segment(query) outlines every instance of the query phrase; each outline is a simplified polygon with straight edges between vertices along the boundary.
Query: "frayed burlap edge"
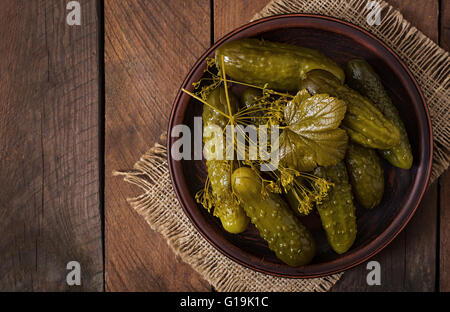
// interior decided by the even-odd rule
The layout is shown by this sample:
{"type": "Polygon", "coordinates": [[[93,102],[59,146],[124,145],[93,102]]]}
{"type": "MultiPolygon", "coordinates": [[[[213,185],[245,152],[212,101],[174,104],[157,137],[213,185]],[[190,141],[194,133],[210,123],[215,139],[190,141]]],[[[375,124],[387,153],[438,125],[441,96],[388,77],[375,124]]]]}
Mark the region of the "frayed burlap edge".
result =
{"type": "MultiPolygon", "coordinates": [[[[113,173],[124,177],[125,181],[136,185],[143,190],[143,194],[135,198],[128,199],[129,203],[139,214],[143,216],[151,228],[159,232],[164,236],[172,250],[184,261],[189,264],[204,278],[219,291],[328,291],[341,277],[342,273],[320,278],[295,280],[270,276],[247,269],[224,256],[206,241],[195,229],[180,207],[172,188],[167,165],[167,151],[164,145],[157,143],[134,165],[134,171],[113,173]]],[[[405,62],[418,80],[428,104],[432,121],[435,147],[431,181],[433,181],[448,168],[450,157],[448,153],[449,149],[449,77],[450,59],[448,54],[405,20],[400,13],[384,2],[379,1],[383,8],[383,23],[379,26],[370,26],[366,21],[367,12],[366,8],[367,0],[320,0],[316,1],[302,0],[273,0],[260,12],[253,19],[284,13],[310,13],[331,16],[345,20],[368,30],[389,45],[405,62]]]]}
{"type": "Polygon", "coordinates": [[[253,20],[273,15],[292,13],[305,13],[325,15],[341,19],[361,27],[375,35],[390,47],[405,63],[414,75],[421,88],[427,103],[432,123],[434,144],[433,163],[429,182],[433,182],[448,168],[450,161],[450,77],[450,58],[449,53],[441,48],[430,39],[404,19],[401,13],[384,1],[378,1],[382,9],[382,20],[380,25],[369,25],[367,18],[369,11],[367,7],[368,0],[320,0],[316,1],[304,0],[272,0],[264,9],[254,16],[253,20]]]}
{"type": "Polygon", "coordinates": [[[210,244],[198,233],[180,207],[172,187],[167,164],[167,151],[164,145],[157,143],[134,165],[134,170],[126,172],[114,172],[114,174],[124,176],[124,180],[141,188],[144,193],[137,197],[128,200],[130,204],[147,222],[151,228],[161,233],[175,253],[184,261],[189,264],[218,291],[243,291],[260,292],[267,291],[296,292],[300,291],[311,292],[321,292],[329,290],[340,278],[340,274],[330,276],[322,278],[306,279],[291,279],[275,277],[253,271],[242,266],[223,255],[210,244]]]}

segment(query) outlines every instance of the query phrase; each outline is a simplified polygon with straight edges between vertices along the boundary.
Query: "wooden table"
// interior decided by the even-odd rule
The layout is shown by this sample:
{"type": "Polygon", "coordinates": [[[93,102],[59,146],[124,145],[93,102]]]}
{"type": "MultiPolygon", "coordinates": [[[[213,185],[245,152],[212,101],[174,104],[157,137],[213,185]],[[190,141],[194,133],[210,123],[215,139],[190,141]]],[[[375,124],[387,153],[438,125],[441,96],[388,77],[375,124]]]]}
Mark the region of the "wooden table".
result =
{"type": "MultiPolygon", "coordinates": [[[[125,199],[138,194],[139,190],[111,174],[114,169],[128,169],[158,138],[166,128],[172,101],[182,80],[198,56],[216,40],[234,28],[245,23],[257,12],[267,4],[268,0],[104,0],[81,0],[81,26],[68,26],[66,22],[68,0],[0,1],[0,95],[0,290],[139,291],[212,291],[212,287],[187,265],[175,257],[159,234],[151,230],[140,216],[129,207],[125,199]],[[66,282],[66,264],[73,259],[81,264],[82,286],[68,286],[66,282]]],[[[437,182],[430,186],[420,207],[411,222],[392,244],[374,258],[382,264],[381,286],[367,286],[366,281],[367,270],[364,264],[346,272],[332,291],[450,291],[450,174],[448,170],[437,182]]],[[[389,0],[412,23],[445,49],[450,50],[450,0],[389,0]]]]}

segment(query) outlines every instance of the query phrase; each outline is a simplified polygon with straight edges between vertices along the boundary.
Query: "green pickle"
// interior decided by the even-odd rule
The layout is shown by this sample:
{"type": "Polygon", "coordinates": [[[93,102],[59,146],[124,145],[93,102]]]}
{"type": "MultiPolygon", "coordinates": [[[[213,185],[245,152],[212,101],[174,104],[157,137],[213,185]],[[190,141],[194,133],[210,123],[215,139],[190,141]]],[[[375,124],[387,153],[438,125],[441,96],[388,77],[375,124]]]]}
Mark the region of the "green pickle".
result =
{"type": "Polygon", "coordinates": [[[248,87],[242,92],[241,96],[240,100],[241,99],[242,106],[245,108],[249,108],[253,106],[256,100],[262,96],[262,92],[261,90],[256,88],[248,87]]]}
{"type": "Polygon", "coordinates": [[[397,145],[389,149],[380,151],[381,155],[394,166],[404,169],[410,169],[413,162],[413,157],[407,133],[403,122],[400,117],[398,110],[393,104],[391,99],[384,88],[380,78],[370,65],[364,60],[356,59],[348,62],[346,67],[347,79],[349,86],[353,88],[372,101],[384,115],[388,119],[400,130],[400,143],[397,145]]]}
{"type": "Polygon", "coordinates": [[[300,82],[300,89],[306,88],[310,94],[318,94],[325,93],[331,96],[344,100],[347,104],[347,112],[342,124],[342,128],[346,130],[351,140],[366,147],[380,149],[389,149],[400,143],[400,132],[396,125],[383,116],[382,112],[377,108],[368,100],[357,92],[344,85],[329,72],[321,70],[314,70],[307,73],[305,78],[300,82]]]}
{"type": "Polygon", "coordinates": [[[384,172],[381,166],[380,159],[375,150],[366,148],[355,144],[350,144],[346,156],[346,163],[350,178],[350,181],[357,201],[362,207],[370,209],[378,205],[382,200],[384,192],[384,172]]]}
{"type": "Polygon", "coordinates": [[[286,91],[298,91],[298,84],[300,79],[308,72],[314,69],[321,69],[326,70],[333,74],[343,83],[345,78],[344,71],[333,61],[318,51],[294,45],[283,43],[265,41],[256,39],[242,39],[235,41],[227,42],[217,49],[215,56],[216,65],[220,70],[223,61],[226,74],[235,80],[246,83],[261,86],[267,85],[270,89],[286,91]]]}
{"type": "MultiPolygon", "coordinates": [[[[249,223],[249,219],[233,194],[231,184],[231,176],[233,168],[233,161],[229,160],[207,160],[206,164],[215,205],[214,210],[214,215],[220,219],[223,227],[226,231],[235,234],[245,231],[249,223]]],[[[203,110],[203,119],[204,127],[212,125],[216,125],[224,129],[228,122],[227,118],[205,104],[203,110]]],[[[219,110],[228,114],[228,107],[224,87],[220,87],[211,92],[207,99],[208,103],[219,110]]],[[[232,111],[237,110],[239,100],[229,91],[229,97],[232,111]]],[[[205,144],[212,139],[204,136],[203,140],[205,144]]]]}
{"type": "Polygon", "coordinates": [[[320,203],[316,204],[322,223],[322,225],[326,233],[329,244],[336,253],[341,254],[346,252],[353,244],[355,240],[357,231],[356,226],[356,218],[351,185],[350,186],[348,175],[344,162],[340,162],[336,166],[326,167],[317,167],[314,171],[315,175],[326,179],[334,184],[331,188],[326,198],[320,203]]]}
{"type": "Polygon", "coordinates": [[[312,235],[302,223],[297,218],[284,200],[278,194],[270,193],[265,196],[262,195],[262,180],[253,169],[246,167],[241,167],[234,171],[232,177],[232,187],[237,196],[240,200],[244,210],[258,230],[263,239],[267,241],[270,249],[275,252],[276,256],[285,263],[291,266],[298,266],[305,265],[311,262],[315,254],[316,249],[315,242],[312,235]]]}
{"type": "Polygon", "coordinates": [[[290,207],[294,212],[297,216],[301,217],[307,215],[302,213],[301,214],[299,207],[301,207],[301,198],[297,191],[293,188],[290,189],[290,190],[286,192],[285,196],[288,203],[290,207]]]}
{"type": "MultiPolygon", "coordinates": [[[[294,212],[297,216],[302,217],[303,217],[309,214],[313,207],[314,206],[311,206],[311,210],[305,210],[303,206],[305,201],[305,198],[299,189],[295,188],[296,187],[292,187],[286,192],[285,193],[285,197],[289,205],[289,206],[294,212]]],[[[297,185],[301,185],[306,188],[308,186],[306,186],[303,178],[301,177],[295,177],[295,182],[297,185]]]]}
{"type": "MultiPolygon", "coordinates": [[[[255,105],[256,102],[258,98],[261,98],[263,94],[261,90],[256,88],[248,87],[242,93],[240,98],[242,105],[243,109],[248,109],[255,105]]],[[[253,112],[250,111],[250,112],[246,114],[246,116],[251,118],[249,121],[253,124],[257,126],[263,124],[265,124],[265,120],[266,119],[262,118],[265,114],[267,112],[263,111],[253,112]]]]}

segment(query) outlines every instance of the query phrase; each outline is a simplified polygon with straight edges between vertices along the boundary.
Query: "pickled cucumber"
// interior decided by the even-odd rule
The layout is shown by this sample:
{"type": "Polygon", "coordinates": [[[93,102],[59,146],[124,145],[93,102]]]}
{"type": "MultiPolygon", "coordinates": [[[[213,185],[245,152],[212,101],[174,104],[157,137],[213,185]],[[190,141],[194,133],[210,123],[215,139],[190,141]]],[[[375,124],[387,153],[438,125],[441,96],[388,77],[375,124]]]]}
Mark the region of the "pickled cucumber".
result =
{"type": "Polygon", "coordinates": [[[322,225],[326,233],[329,244],[336,253],[340,254],[344,253],[351,247],[355,240],[357,231],[356,226],[356,222],[355,207],[353,201],[353,196],[346,168],[344,162],[340,162],[336,166],[326,167],[319,167],[314,170],[315,175],[326,179],[334,184],[331,188],[326,198],[316,205],[318,211],[322,222],[322,225]]]}
{"type": "Polygon", "coordinates": [[[259,86],[263,86],[267,84],[268,88],[285,91],[298,91],[298,85],[300,78],[313,69],[322,69],[330,72],[343,82],[345,78],[344,71],[333,61],[326,57],[320,52],[310,49],[284,43],[269,42],[256,39],[243,39],[226,43],[216,50],[215,58],[217,68],[221,68],[223,59],[226,74],[235,80],[242,82],[259,86]]]}
{"type": "Polygon", "coordinates": [[[383,198],[384,188],[384,174],[383,169],[381,166],[380,159],[375,150],[366,148],[355,144],[350,144],[346,156],[346,163],[353,191],[359,204],[365,208],[371,209],[379,204],[383,198]]]}
{"type": "MultiPolygon", "coordinates": [[[[286,198],[290,208],[292,209],[297,216],[301,217],[307,215],[300,212],[301,211],[300,206],[301,208],[301,199],[300,195],[295,188],[290,188],[286,193],[286,198]]],[[[303,183],[302,178],[298,177],[296,179],[298,183],[303,183]]]]}
{"type": "Polygon", "coordinates": [[[381,149],[389,149],[400,143],[400,131],[392,122],[385,118],[381,112],[368,100],[355,91],[344,85],[329,72],[321,70],[314,70],[307,73],[305,78],[300,82],[300,89],[306,88],[312,94],[321,93],[325,93],[345,101],[347,105],[347,112],[342,124],[342,128],[346,130],[351,140],[366,147],[381,149]]]}
{"type": "Polygon", "coordinates": [[[250,118],[249,120],[252,124],[256,125],[261,125],[266,123],[266,119],[263,118],[266,112],[262,110],[259,110],[255,112],[249,109],[256,104],[257,99],[262,97],[262,91],[259,89],[250,87],[245,89],[241,95],[241,101],[243,109],[248,109],[246,116],[250,118]]]}
{"type": "Polygon", "coordinates": [[[295,216],[286,203],[278,194],[270,193],[266,196],[262,196],[262,182],[260,177],[251,169],[247,167],[241,167],[234,171],[232,177],[232,184],[233,190],[240,200],[245,211],[258,230],[263,239],[267,241],[270,249],[275,252],[276,256],[282,261],[291,266],[300,266],[310,263],[315,254],[315,242],[311,234],[301,222],[295,216]]]}
{"type": "MultiPolygon", "coordinates": [[[[233,168],[233,161],[229,160],[216,160],[208,159],[206,163],[214,204],[214,215],[220,219],[223,227],[228,232],[237,234],[245,231],[249,223],[249,220],[244,211],[232,193],[231,182],[231,176],[233,168]]],[[[206,127],[213,125],[219,126],[223,130],[228,122],[227,118],[205,104],[203,110],[203,126],[206,127]]],[[[224,87],[214,89],[207,98],[207,102],[214,107],[227,114],[228,114],[228,107],[224,87]]],[[[232,111],[237,110],[239,100],[230,92],[229,97],[232,111]]],[[[203,140],[206,145],[211,138],[204,135],[203,140]]]]}
{"type": "Polygon", "coordinates": [[[260,89],[249,87],[244,90],[241,96],[241,102],[244,108],[248,108],[252,107],[257,99],[262,96],[262,92],[260,89]]]}
{"type": "Polygon", "coordinates": [[[398,110],[393,104],[391,99],[384,88],[380,78],[371,66],[364,60],[356,59],[348,62],[346,67],[347,79],[348,85],[358,91],[372,101],[383,114],[389,120],[400,130],[400,143],[397,145],[389,149],[380,151],[381,155],[393,165],[400,168],[407,169],[411,168],[413,161],[413,157],[407,133],[403,122],[400,117],[398,110]]]}

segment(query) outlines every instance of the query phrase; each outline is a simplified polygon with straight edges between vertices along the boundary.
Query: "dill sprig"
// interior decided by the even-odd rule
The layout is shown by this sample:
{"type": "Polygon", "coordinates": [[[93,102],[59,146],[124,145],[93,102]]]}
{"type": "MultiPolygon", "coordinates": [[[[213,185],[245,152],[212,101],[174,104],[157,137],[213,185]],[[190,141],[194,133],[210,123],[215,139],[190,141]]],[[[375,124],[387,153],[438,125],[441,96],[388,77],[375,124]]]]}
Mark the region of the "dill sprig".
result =
{"type": "Polygon", "coordinates": [[[290,185],[290,190],[295,197],[298,203],[297,209],[300,214],[304,215],[308,215],[313,209],[315,204],[320,204],[326,197],[330,188],[333,184],[325,179],[315,176],[311,174],[302,172],[300,176],[296,177],[290,185]]]}
{"type": "MultiPolygon", "coordinates": [[[[295,97],[288,93],[284,93],[269,89],[267,84],[259,86],[228,79],[226,75],[223,56],[221,70],[217,73],[212,70],[215,65],[215,58],[207,58],[204,72],[207,76],[192,84],[193,92],[183,89],[181,90],[228,119],[227,125],[232,125],[232,144],[235,154],[238,150],[238,144],[236,129],[241,132],[245,140],[245,146],[239,146],[239,148],[244,150],[245,155],[250,155],[249,146],[256,146],[258,151],[264,151],[258,147],[259,142],[254,142],[236,125],[266,125],[268,129],[267,138],[270,138],[270,126],[277,126],[282,130],[285,124],[284,115],[284,107],[295,97]],[[229,96],[229,87],[234,84],[255,88],[261,90],[261,96],[255,99],[253,105],[241,109],[233,114],[231,108],[229,96]],[[222,85],[224,86],[227,105],[230,114],[221,111],[207,102],[207,98],[211,92],[222,85]]],[[[298,211],[305,216],[312,211],[315,203],[320,203],[327,195],[329,189],[332,184],[326,180],[309,173],[303,172],[278,164],[277,170],[264,174],[259,169],[261,165],[268,163],[266,159],[270,159],[271,147],[269,140],[267,140],[267,154],[258,156],[255,160],[244,160],[230,161],[230,175],[236,167],[247,166],[253,169],[262,181],[262,196],[266,196],[270,193],[281,193],[293,190],[299,204],[298,211]]],[[[216,199],[212,191],[209,177],[207,177],[203,189],[195,194],[196,201],[209,211],[215,206],[216,199]]],[[[237,204],[239,200],[231,189],[237,204]]]]}

